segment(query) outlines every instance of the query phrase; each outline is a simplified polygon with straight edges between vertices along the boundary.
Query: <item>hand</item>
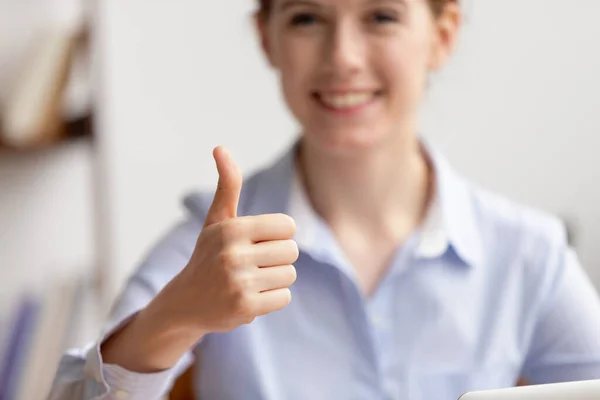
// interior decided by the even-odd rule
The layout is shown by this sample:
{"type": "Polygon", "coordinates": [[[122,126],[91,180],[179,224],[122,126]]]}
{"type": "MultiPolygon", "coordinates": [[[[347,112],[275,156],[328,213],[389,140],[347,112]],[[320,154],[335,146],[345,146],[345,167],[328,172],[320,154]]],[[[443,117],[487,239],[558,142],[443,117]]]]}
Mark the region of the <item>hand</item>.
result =
{"type": "Polygon", "coordinates": [[[105,341],[100,348],[105,363],[117,364],[131,371],[144,373],[160,371],[170,368],[206,333],[227,331],[252,322],[256,317],[284,308],[291,300],[291,294],[288,288],[296,280],[296,269],[291,265],[298,258],[298,247],[291,239],[295,233],[295,223],[290,217],[282,214],[264,215],[238,218],[236,214],[242,185],[242,175],[224,148],[215,148],[214,156],[219,174],[218,186],[211,206],[189,263],[132,321],[105,341]]]}
{"type": "Polygon", "coordinates": [[[181,321],[203,333],[229,331],[241,325],[251,323],[255,318],[284,308],[291,300],[290,286],[296,279],[296,271],[292,264],[298,259],[298,246],[291,239],[295,233],[295,224],[292,218],[283,214],[276,214],[242,217],[237,217],[237,209],[242,186],[242,175],[225,148],[218,147],[213,152],[219,176],[217,189],[190,262],[172,284],[178,288],[171,293],[177,294],[177,303],[182,310],[181,321]]]}

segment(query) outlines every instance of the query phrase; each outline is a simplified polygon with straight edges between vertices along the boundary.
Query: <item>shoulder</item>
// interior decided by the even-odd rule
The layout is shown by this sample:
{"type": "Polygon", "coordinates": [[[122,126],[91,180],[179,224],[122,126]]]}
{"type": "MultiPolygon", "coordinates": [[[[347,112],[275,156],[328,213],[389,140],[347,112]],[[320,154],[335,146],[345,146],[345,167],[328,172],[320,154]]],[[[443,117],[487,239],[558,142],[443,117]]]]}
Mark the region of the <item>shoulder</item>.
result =
{"type": "Polygon", "coordinates": [[[543,210],[519,203],[499,194],[489,191],[469,182],[467,185],[471,194],[476,211],[482,222],[495,227],[498,234],[509,234],[527,238],[534,242],[545,243],[561,242],[565,240],[565,233],[564,224],[557,216],[543,210]]]}
{"type": "Polygon", "coordinates": [[[469,181],[467,186],[471,196],[474,210],[480,223],[480,228],[485,232],[488,239],[509,245],[518,246],[512,250],[530,253],[546,252],[557,247],[564,247],[567,241],[566,230],[563,222],[557,216],[545,211],[511,200],[504,196],[480,187],[469,181]]]}
{"type": "Polygon", "coordinates": [[[467,186],[472,199],[473,211],[478,222],[478,229],[486,257],[486,263],[502,274],[508,274],[517,278],[526,287],[551,285],[553,280],[559,275],[565,254],[569,247],[564,223],[556,216],[542,210],[513,201],[504,196],[482,188],[468,181],[467,186]]]}
{"type": "Polygon", "coordinates": [[[526,324],[532,323],[564,274],[569,248],[564,223],[556,216],[548,212],[511,200],[504,196],[482,188],[470,182],[466,182],[469,192],[483,251],[482,272],[486,277],[486,286],[492,293],[513,294],[505,298],[519,303],[519,315],[526,324]]]}

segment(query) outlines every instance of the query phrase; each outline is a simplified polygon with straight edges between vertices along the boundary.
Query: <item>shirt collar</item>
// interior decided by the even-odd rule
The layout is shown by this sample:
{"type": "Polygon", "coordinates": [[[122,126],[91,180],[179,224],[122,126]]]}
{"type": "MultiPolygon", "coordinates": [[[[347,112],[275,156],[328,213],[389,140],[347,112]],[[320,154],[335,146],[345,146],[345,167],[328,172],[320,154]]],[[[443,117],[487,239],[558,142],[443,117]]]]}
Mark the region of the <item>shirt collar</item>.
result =
{"type": "MultiPolygon", "coordinates": [[[[432,259],[442,257],[449,251],[453,251],[466,265],[473,266],[480,263],[482,255],[482,243],[478,227],[478,221],[471,190],[468,183],[451,168],[447,160],[429,143],[422,141],[423,149],[431,160],[435,175],[435,194],[426,218],[419,232],[416,256],[422,259],[432,259]]],[[[332,248],[335,243],[330,236],[326,225],[313,209],[297,174],[295,159],[297,142],[270,167],[263,170],[245,182],[240,205],[240,213],[246,215],[256,215],[268,213],[287,213],[297,222],[297,231],[295,239],[301,249],[320,257],[340,257],[338,247],[332,248]]]]}
{"type": "Polygon", "coordinates": [[[423,235],[421,241],[422,249],[432,249],[429,251],[421,251],[421,257],[428,258],[441,256],[443,252],[451,249],[466,265],[475,266],[482,262],[483,252],[483,243],[480,235],[479,222],[473,190],[468,181],[457,173],[443,155],[423,139],[422,144],[432,163],[435,175],[436,196],[423,230],[423,235]],[[436,252],[431,250],[436,247],[436,242],[440,251],[436,252]],[[446,245],[444,251],[442,244],[444,236],[446,245]],[[433,222],[428,223],[430,218],[433,222]]]}

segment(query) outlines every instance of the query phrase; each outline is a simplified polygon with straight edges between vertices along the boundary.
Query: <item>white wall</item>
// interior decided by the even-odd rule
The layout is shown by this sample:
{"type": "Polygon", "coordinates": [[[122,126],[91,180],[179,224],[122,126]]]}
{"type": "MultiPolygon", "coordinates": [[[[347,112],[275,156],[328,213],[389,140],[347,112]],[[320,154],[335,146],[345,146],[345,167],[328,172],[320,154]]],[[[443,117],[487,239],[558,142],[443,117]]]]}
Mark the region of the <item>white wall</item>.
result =
{"type": "MultiPolygon", "coordinates": [[[[193,0],[174,2],[151,2],[140,0],[102,0],[99,7],[98,46],[103,59],[99,69],[101,148],[111,190],[107,195],[108,260],[115,270],[113,282],[119,285],[154,239],[180,215],[179,197],[190,188],[213,186],[216,177],[210,152],[215,144],[226,144],[246,172],[266,162],[287,145],[297,129],[282,105],[275,81],[261,57],[252,30],[250,14],[254,2],[250,0],[200,2],[193,0]]],[[[599,212],[594,206],[600,199],[596,183],[599,173],[592,156],[600,141],[594,134],[600,126],[592,111],[599,104],[600,78],[595,71],[599,70],[600,52],[594,51],[600,28],[594,17],[600,13],[600,2],[589,0],[570,2],[555,0],[470,1],[464,40],[452,66],[434,81],[424,118],[424,131],[440,145],[459,169],[472,178],[511,197],[559,213],[574,215],[580,224],[581,256],[600,287],[599,254],[594,242],[600,241],[599,212]]]]}
{"type": "Polygon", "coordinates": [[[90,271],[95,265],[94,220],[92,174],[92,154],[89,141],[77,141],[57,148],[29,154],[12,154],[0,153],[0,316],[4,313],[24,288],[38,289],[53,279],[65,279],[90,271]]]}

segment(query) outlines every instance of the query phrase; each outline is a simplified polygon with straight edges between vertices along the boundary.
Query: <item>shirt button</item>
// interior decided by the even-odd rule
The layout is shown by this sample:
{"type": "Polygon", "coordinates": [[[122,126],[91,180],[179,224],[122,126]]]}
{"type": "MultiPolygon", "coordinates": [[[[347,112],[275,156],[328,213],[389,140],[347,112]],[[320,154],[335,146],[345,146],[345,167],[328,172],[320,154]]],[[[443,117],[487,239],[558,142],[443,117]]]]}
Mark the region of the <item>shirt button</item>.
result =
{"type": "Polygon", "coordinates": [[[115,399],[118,400],[125,400],[129,398],[129,394],[127,391],[119,389],[115,393],[115,399]]]}

